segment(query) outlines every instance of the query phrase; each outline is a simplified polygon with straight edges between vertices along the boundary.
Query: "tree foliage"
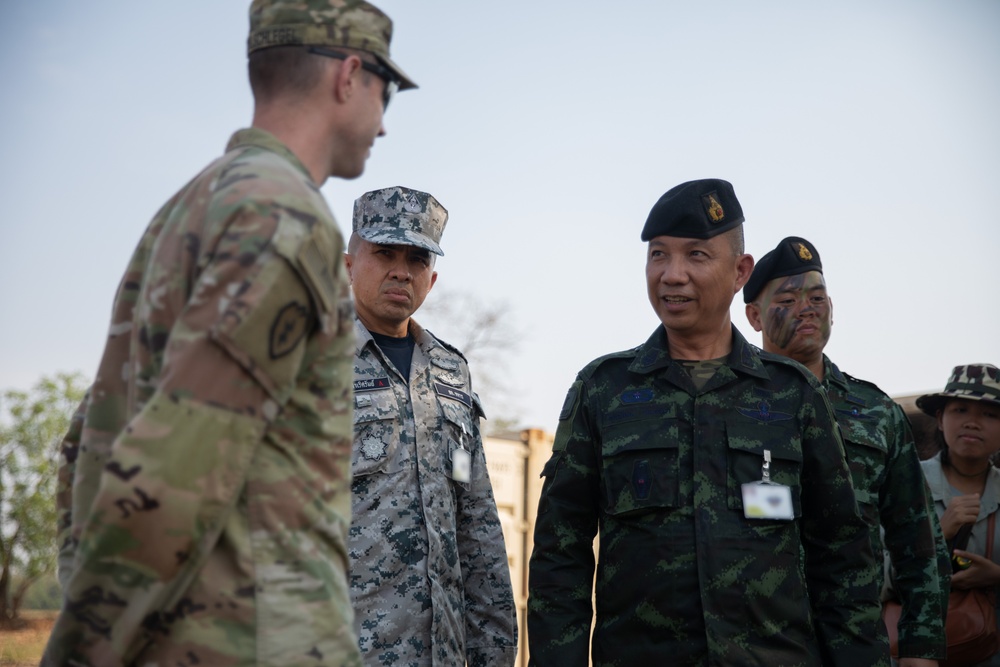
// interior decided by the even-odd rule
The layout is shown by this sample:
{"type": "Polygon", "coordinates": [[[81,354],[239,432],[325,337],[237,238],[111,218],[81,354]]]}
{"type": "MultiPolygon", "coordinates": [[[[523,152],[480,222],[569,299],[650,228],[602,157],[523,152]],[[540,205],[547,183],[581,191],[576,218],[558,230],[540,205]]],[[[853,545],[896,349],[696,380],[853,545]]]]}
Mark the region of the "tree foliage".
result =
{"type": "Polygon", "coordinates": [[[54,570],[57,556],[55,490],[59,458],[59,445],[68,428],[71,416],[83,397],[87,383],[80,374],[59,373],[51,377],[42,377],[30,391],[7,390],[0,394],[0,569],[0,625],[15,620],[25,596],[32,584],[54,570]]]}
{"type": "Polygon", "coordinates": [[[518,408],[507,377],[505,359],[516,352],[520,336],[514,324],[509,305],[504,302],[488,302],[469,292],[435,290],[433,299],[427,301],[417,315],[417,320],[449,343],[460,349],[469,362],[474,388],[481,398],[488,415],[486,427],[490,435],[516,428],[518,420],[518,408]]]}

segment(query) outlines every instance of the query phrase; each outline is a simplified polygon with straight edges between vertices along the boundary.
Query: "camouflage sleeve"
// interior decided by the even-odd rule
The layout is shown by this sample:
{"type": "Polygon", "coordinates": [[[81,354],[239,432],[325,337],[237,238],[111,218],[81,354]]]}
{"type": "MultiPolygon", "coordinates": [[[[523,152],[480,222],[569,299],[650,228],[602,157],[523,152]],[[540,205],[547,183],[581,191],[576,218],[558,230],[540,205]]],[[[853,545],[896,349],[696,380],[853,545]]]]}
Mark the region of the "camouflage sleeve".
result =
{"type": "Polygon", "coordinates": [[[513,667],[517,654],[516,612],[503,534],[488,473],[478,419],[473,422],[473,475],[469,489],[458,494],[457,541],[463,577],[467,663],[469,667],[513,667]]]}
{"type": "Polygon", "coordinates": [[[50,638],[44,664],[127,664],[172,618],[185,613],[183,595],[209,555],[244,484],[251,461],[268,425],[289,395],[303,357],[305,332],[313,328],[318,315],[303,271],[279,247],[282,238],[305,226],[291,219],[248,212],[233,219],[188,294],[177,295],[177,271],[161,271],[143,293],[138,308],[152,311],[142,318],[147,344],[163,344],[163,364],[156,390],[114,441],[88,516],[83,518],[74,570],[68,583],[63,610],[50,638]],[[169,331],[156,330],[156,309],[176,307],[180,307],[169,331]]]}
{"type": "Polygon", "coordinates": [[[76,551],[76,542],[72,535],[72,491],[76,460],[78,454],[83,426],[90,395],[89,388],[71,419],[69,428],[61,444],[57,482],[56,502],[57,518],[57,542],[58,546],[57,575],[61,589],[65,591],[71,573],[76,551]]]}
{"type": "Polygon", "coordinates": [[[898,627],[900,657],[916,657],[944,659],[946,647],[944,632],[944,618],[946,613],[951,570],[949,558],[919,460],[908,422],[899,406],[894,406],[886,427],[890,439],[890,457],[887,463],[887,473],[879,498],[881,523],[884,529],[883,539],[894,569],[894,586],[902,606],[902,613],[898,627]]]}
{"type": "Polygon", "coordinates": [[[595,562],[593,544],[598,525],[599,482],[595,450],[597,445],[591,432],[584,395],[585,385],[579,378],[569,390],[555,436],[552,455],[543,470],[544,480],[534,532],[534,546],[529,566],[528,641],[531,664],[583,667],[589,664],[589,643],[593,610],[592,603],[595,562]]]}
{"type": "Polygon", "coordinates": [[[819,390],[805,394],[802,419],[805,428],[803,433],[802,532],[807,588],[824,665],[850,667],[859,665],[888,666],[888,643],[880,613],[879,592],[871,575],[874,565],[869,528],[859,514],[841,437],[825,393],[819,390]]]}

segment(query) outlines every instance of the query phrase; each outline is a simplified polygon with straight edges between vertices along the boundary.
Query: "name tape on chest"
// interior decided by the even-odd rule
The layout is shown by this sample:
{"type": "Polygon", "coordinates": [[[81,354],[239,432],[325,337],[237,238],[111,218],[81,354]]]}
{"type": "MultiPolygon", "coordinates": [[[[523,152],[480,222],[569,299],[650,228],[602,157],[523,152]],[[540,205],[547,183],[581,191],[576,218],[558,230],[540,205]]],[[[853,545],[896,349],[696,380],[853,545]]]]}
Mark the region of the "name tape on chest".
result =
{"type": "Polygon", "coordinates": [[[439,382],[434,385],[436,393],[440,396],[458,401],[471,408],[473,405],[472,397],[467,393],[439,382]]]}
{"type": "Polygon", "coordinates": [[[355,392],[360,392],[371,391],[390,387],[390,383],[389,379],[386,375],[385,377],[367,378],[355,380],[354,379],[353,388],[355,392]]]}

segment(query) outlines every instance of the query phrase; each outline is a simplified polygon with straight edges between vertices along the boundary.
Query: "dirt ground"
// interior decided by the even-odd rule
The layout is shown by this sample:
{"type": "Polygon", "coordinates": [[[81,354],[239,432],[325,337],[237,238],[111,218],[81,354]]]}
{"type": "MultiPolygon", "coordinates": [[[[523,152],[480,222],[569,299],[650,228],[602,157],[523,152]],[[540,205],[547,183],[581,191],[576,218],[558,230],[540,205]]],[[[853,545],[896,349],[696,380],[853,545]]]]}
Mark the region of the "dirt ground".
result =
{"type": "Polygon", "coordinates": [[[22,613],[22,622],[12,628],[6,627],[0,627],[0,667],[35,667],[39,664],[45,644],[53,626],[57,612],[51,611],[27,611],[22,613]]]}

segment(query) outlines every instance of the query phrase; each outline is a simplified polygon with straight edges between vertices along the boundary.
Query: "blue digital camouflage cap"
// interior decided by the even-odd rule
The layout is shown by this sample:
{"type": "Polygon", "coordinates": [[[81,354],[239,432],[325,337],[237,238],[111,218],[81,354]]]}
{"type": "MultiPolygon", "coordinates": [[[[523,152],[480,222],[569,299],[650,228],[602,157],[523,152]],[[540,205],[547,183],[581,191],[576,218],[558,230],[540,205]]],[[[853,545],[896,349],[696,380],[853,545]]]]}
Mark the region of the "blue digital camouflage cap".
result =
{"type": "Polygon", "coordinates": [[[822,265],[819,254],[814,245],[804,238],[794,236],[783,239],[775,248],[760,258],[743,290],[744,303],[750,303],[756,298],[767,283],[776,278],[796,275],[812,271],[822,272],[822,265]]]}
{"type": "Polygon", "coordinates": [[[641,241],[648,241],[658,236],[669,236],[687,238],[708,239],[734,228],[744,221],[743,211],[731,184],[722,179],[702,179],[683,183],[667,191],[652,207],[641,234],[641,241]]]}
{"type": "Polygon", "coordinates": [[[367,192],[354,202],[353,230],[360,238],[371,243],[393,245],[410,245],[422,248],[438,255],[444,256],[439,244],[448,218],[448,211],[430,194],[400,186],[396,186],[367,192]]]}

